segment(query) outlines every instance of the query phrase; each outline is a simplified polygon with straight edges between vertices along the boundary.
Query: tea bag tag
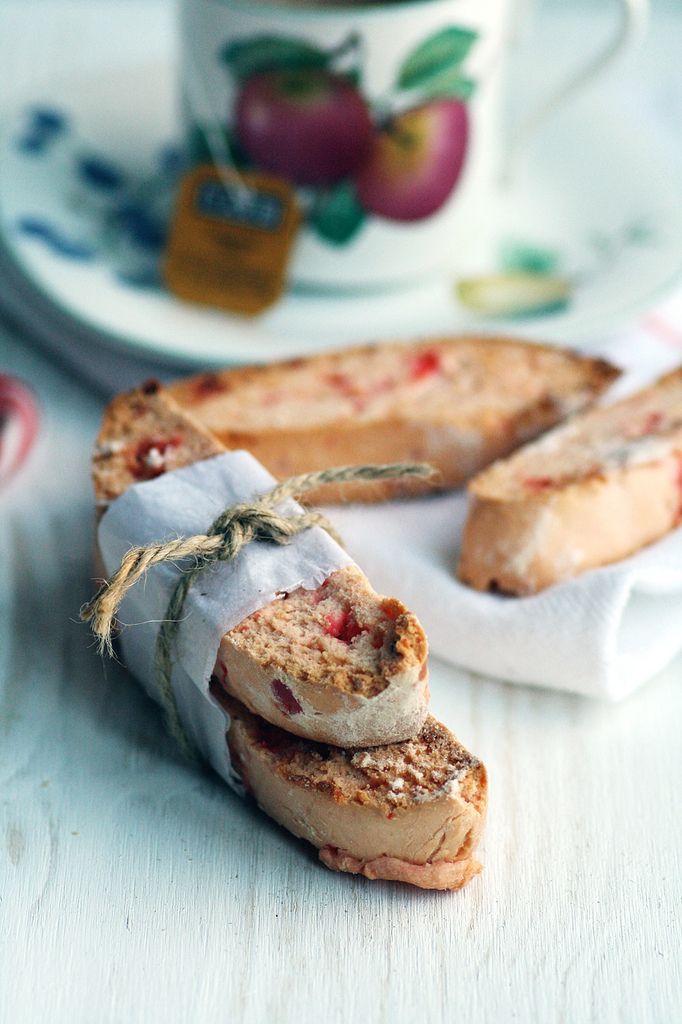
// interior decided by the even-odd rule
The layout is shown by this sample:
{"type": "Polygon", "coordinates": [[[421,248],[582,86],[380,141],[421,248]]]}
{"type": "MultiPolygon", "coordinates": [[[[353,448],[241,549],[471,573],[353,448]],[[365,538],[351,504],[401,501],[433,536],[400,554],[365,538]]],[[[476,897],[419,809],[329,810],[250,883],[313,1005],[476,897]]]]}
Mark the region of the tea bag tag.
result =
{"type": "Polygon", "coordinates": [[[236,172],[229,168],[207,164],[192,169],[182,180],[167,248],[163,271],[166,284],[172,292],[184,299],[220,307],[242,314],[255,315],[273,304],[285,290],[287,267],[300,219],[293,190],[284,180],[262,172],[236,172]]]}

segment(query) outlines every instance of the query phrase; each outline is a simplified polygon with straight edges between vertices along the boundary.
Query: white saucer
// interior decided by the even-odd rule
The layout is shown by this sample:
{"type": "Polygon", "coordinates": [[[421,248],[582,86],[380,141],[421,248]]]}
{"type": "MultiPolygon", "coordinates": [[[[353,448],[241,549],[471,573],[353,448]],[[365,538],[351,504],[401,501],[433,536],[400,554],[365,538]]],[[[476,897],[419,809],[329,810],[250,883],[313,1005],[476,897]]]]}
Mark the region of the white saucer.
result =
{"type": "Polygon", "coordinates": [[[293,293],[257,320],[247,320],[179,301],[159,287],[129,282],[154,278],[159,255],[154,223],[125,238],[113,237],[109,217],[113,204],[130,194],[151,203],[153,217],[163,221],[173,168],[158,162],[165,143],[179,136],[173,107],[174,83],[170,65],[152,63],[65,80],[47,96],[28,97],[27,109],[3,124],[0,134],[0,245],[29,282],[93,337],[141,357],[172,363],[213,365],[284,358],[371,338],[472,330],[506,332],[580,345],[612,331],[652,302],[682,274],[682,209],[671,173],[654,140],[643,137],[641,124],[635,134],[609,103],[596,102],[593,95],[570,106],[538,139],[513,185],[496,199],[490,217],[496,228],[480,254],[460,260],[459,274],[492,273],[504,242],[520,243],[557,253],[562,269],[578,281],[573,301],[561,312],[523,320],[484,319],[467,311],[454,298],[453,277],[403,292],[346,296],[293,293]],[[65,112],[71,126],[35,143],[36,122],[27,113],[32,102],[65,112]],[[98,166],[83,175],[83,161],[93,155],[106,161],[98,183],[98,166]],[[122,169],[124,185],[106,179],[109,165],[122,169]],[[56,251],[50,232],[63,242],[56,251]]]}

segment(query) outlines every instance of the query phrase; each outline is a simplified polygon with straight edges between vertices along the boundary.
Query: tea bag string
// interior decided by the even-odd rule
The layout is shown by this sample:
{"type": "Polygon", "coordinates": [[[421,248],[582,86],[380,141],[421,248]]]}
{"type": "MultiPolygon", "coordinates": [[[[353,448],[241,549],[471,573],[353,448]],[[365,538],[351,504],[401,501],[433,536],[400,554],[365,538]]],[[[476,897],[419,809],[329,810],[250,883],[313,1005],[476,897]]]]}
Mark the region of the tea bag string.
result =
{"type": "Polygon", "coordinates": [[[90,624],[101,653],[113,654],[112,641],[117,612],[127,592],[158,564],[192,558],[195,563],[182,573],[174,589],[157,636],[154,665],[159,694],[169,730],[187,756],[195,756],[181,721],[171,681],[173,664],[172,652],[187,595],[197,577],[214,562],[233,560],[246,545],[255,540],[285,545],[299,532],[319,525],[340,543],[334,529],[320,512],[308,508],[286,516],[275,508],[288,498],[301,495],[327,484],[343,485],[349,482],[376,482],[386,480],[429,479],[437,472],[427,463],[346,466],[291,477],[250,503],[240,503],[223,511],[204,534],[133,548],[124,556],[119,567],[80,611],[81,619],[90,624]]]}

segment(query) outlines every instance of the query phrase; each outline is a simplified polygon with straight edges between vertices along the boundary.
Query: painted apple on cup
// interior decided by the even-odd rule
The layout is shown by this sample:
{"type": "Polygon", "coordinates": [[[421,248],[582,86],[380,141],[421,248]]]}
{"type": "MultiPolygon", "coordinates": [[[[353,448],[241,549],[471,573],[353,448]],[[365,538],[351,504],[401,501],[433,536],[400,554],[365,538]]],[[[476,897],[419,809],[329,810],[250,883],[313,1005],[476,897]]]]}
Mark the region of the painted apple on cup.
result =
{"type": "Polygon", "coordinates": [[[457,184],[465,159],[468,135],[468,114],[464,104],[456,100],[441,99],[424,105],[396,117],[387,128],[376,135],[369,156],[354,179],[359,201],[366,211],[391,220],[407,222],[419,221],[438,211],[448,199],[457,184]]]}
{"type": "Polygon", "coordinates": [[[278,70],[261,73],[249,79],[239,94],[236,106],[236,130],[239,143],[256,165],[299,185],[320,186],[331,185],[352,175],[365,159],[372,141],[373,125],[368,106],[359,92],[347,79],[323,69],[278,70]]]}
{"type": "Polygon", "coordinates": [[[461,176],[469,144],[469,117],[467,105],[476,84],[462,73],[462,65],[477,36],[472,30],[452,26],[437,31],[416,47],[397,69],[395,81],[388,93],[370,101],[363,91],[362,40],[354,33],[326,51],[304,39],[267,36],[234,41],[220,51],[237,88],[227,130],[245,164],[278,175],[300,190],[300,204],[311,228],[330,245],[343,245],[356,236],[369,216],[404,224],[425,220],[440,211],[453,193],[461,176]]]}

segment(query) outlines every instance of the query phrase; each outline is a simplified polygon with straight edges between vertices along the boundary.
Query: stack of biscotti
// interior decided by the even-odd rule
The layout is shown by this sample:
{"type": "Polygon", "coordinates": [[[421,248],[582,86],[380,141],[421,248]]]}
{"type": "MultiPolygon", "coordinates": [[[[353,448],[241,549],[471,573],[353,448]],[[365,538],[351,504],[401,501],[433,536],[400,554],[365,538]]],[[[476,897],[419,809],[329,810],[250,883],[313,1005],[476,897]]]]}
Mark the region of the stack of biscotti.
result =
{"type": "MultiPolygon", "coordinates": [[[[232,369],[202,374],[170,386],[170,395],[228,448],[243,448],[253,453],[278,479],[343,464],[412,460],[429,462],[439,470],[438,488],[456,488],[484,467],[593,401],[619,373],[611,364],[562,349],[503,338],[457,337],[407,343],[389,343],[355,348],[267,366],[232,369]]],[[[373,501],[422,492],[435,484],[415,480],[325,487],[308,498],[312,501],[373,501]]]]}
{"type": "MultiPolygon", "coordinates": [[[[241,780],[265,811],[295,834],[315,844],[327,866],[376,878],[401,880],[426,888],[456,889],[481,869],[472,855],[483,825],[487,790],[485,769],[445,728],[428,716],[427,642],[418,620],[399,601],[377,595],[359,569],[350,567],[337,571],[316,591],[296,590],[251,615],[224,636],[217,657],[212,687],[216,697],[230,712],[230,724],[226,740],[241,780]]],[[[133,484],[224,451],[223,444],[177,405],[167,392],[152,383],[114,400],[107,411],[94,454],[93,473],[97,502],[101,509],[133,484]]]]}
{"type": "Polygon", "coordinates": [[[464,531],[459,568],[459,577],[474,588],[518,595],[530,595],[588,570],[613,563],[659,539],[682,522],[682,367],[643,390],[616,403],[586,412],[482,472],[470,482],[470,508],[464,531]]]}

